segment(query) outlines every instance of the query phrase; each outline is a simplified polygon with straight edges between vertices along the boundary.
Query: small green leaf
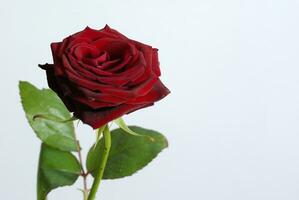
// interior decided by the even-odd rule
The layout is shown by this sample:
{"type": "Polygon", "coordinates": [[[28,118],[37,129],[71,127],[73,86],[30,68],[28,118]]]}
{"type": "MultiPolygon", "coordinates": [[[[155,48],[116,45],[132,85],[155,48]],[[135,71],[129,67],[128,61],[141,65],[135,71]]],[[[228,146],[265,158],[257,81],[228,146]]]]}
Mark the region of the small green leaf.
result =
{"type": "Polygon", "coordinates": [[[96,130],[96,141],[94,147],[94,149],[100,140],[104,130],[105,129],[107,125],[105,125],[101,127],[96,130]]]}
{"type": "Polygon", "coordinates": [[[81,172],[81,168],[79,163],[74,155],[69,152],[62,151],[53,148],[45,144],[42,144],[40,154],[38,171],[37,188],[37,200],[46,200],[47,194],[52,190],[58,187],[70,185],[74,184],[81,172]]]}
{"type": "Polygon", "coordinates": [[[74,136],[74,128],[71,115],[65,106],[56,93],[49,89],[38,89],[34,86],[28,82],[20,81],[19,84],[20,94],[23,107],[24,110],[29,123],[36,134],[42,141],[52,147],[67,151],[77,151],[76,142],[74,136]]]}
{"type": "Polygon", "coordinates": [[[122,118],[119,118],[113,121],[124,131],[132,135],[137,136],[144,136],[142,135],[141,135],[133,131],[127,126],[125,122],[122,118]]]}
{"type": "MultiPolygon", "coordinates": [[[[147,137],[138,137],[128,134],[121,128],[111,131],[111,139],[112,143],[106,167],[104,174],[103,179],[111,179],[122,178],[133,174],[144,167],[154,159],[162,150],[168,146],[166,138],[161,134],[155,131],[146,129],[139,127],[133,126],[128,127],[133,131],[139,134],[147,137]]],[[[102,138],[100,140],[95,148],[91,148],[88,154],[87,161],[86,165],[89,172],[94,176],[99,167],[100,157],[102,155],[104,148],[104,142],[102,138]]]]}

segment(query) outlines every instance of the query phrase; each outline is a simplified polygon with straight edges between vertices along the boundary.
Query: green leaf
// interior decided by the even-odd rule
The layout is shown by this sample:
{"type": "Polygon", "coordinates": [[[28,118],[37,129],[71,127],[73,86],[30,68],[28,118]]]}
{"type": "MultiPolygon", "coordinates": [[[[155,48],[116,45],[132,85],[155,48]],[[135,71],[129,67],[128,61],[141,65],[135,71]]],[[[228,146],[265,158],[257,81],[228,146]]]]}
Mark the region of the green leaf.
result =
{"type": "Polygon", "coordinates": [[[69,112],[65,106],[56,93],[49,89],[38,89],[34,86],[28,82],[20,81],[19,85],[21,100],[24,110],[26,114],[26,118],[36,134],[42,141],[50,146],[57,148],[61,150],[70,151],[77,151],[76,142],[74,136],[74,129],[73,122],[70,120],[71,116],[69,112]]]}
{"type": "Polygon", "coordinates": [[[142,135],[141,135],[133,131],[127,126],[125,122],[122,118],[119,118],[113,121],[124,131],[132,135],[137,136],[144,136],[142,135]]]}
{"type": "MultiPolygon", "coordinates": [[[[111,131],[111,140],[112,142],[110,152],[107,163],[104,173],[103,179],[111,179],[122,178],[133,174],[144,167],[154,159],[162,150],[168,146],[166,138],[161,134],[155,131],[146,129],[140,127],[134,126],[128,127],[133,131],[141,135],[147,136],[149,137],[138,137],[128,134],[121,128],[111,131]]],[[[89,172],[94,176],[99,167],[100,157],[102,155],[104,148],[104,142],[102,137],[95,148],[91,148],[88,154],[87,161],[86,165],[89,172]]]]}
{"type": "Polygon", "coordinates": [[[46,200],[47,194],[52,190],[58,187],[70,185],[74,184],[80,174],[81,170],[80,165],[75,156],[68,152],[62,151],[51,147],[45,144],[42,144],[40,154],[38,171],[37,188],[37,200],[46,200]]]}
{"type": "Polygon", "coordinates": [[[96,130],[96,141],[94,147],[95,148],[99,141],[100,141],[101,137],[103,134],[103,132],[107,125],[105,125],[101,127],[96,130]]]}

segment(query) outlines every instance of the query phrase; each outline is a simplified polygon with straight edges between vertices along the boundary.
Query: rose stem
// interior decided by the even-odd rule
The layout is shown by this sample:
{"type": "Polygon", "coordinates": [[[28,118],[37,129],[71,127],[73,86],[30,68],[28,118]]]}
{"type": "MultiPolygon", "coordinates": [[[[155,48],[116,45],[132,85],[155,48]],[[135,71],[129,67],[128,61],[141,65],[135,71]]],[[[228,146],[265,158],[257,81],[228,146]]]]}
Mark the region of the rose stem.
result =
{"type": "Polygon", "coordinates": [[[83,178],[83,192],[84,200],[87,200],[88,195],[87,180],[88,173],[86,173],[83,167],[82,157],[81,152],[81,150],[78,139],[77,141],[77,145],[78,143],[79,148],[78,152],[79,162],[81,166],[81,171],[82,171],[81,175],[83,178]]]}
{"type": "Polygon", "coordinates": [[[88,173],[85,172],[83,165],[83,161],[82,157],[80,144],[76,134],[74,130],[74,137],[76,141],[77,153],[78,153],[79,163],[81,167],[81,175],[83,178],[83,183],[84,187],[83,192],[84,200],[87,200],[88,193],[87,182],[87,177],[88,173]]]}
{"type": "Polygon", "coordinates": [[[104,148],[103,155],[101,155],[101,159],[100,163],[99,170],[96,174],[91,190],[88,197],[88,200],[94,200],[101,181],[103,176],[104,171],[106,166],[107,161],[111,145],[111,138],[110,131],[108,125],[106,125],[103,131],[104,144],[104,148]]]}

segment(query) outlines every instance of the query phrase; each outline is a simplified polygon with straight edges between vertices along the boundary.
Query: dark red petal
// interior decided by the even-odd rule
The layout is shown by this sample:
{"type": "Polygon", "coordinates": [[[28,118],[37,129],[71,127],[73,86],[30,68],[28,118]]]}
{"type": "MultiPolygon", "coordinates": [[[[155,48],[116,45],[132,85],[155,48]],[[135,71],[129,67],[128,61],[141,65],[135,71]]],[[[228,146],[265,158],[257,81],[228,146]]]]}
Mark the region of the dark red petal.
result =
{"type": "Polygon", "coordinates": [[[88,44],[83,44],[79,45],[75,48],[74,48],[73,52],[72,52],[74,56],[75,56],[77,60],[81,60],[86,57],[95,58],[99,56],[100,56],[101,51],[96,48],[95,46],[88,44]]]}
{"type": "Polygon", "coordinates": [[[152,103],[158,101],[162,99],[170,93],[170,92],[166,86],[159,80],[154,84],[154,85],[150,91],[144,96],[137,97],[136,99],[125,102],[128,104],[141,104],[152,103]]]}
{"type": "Polygon", "coordinates": [[[119,97],[115,96],[105,93],[101,93],[92,91],[82,87],[77,86],[76,88],[72,88],[76,90],[75,93],[77,93],[81,95],[82,96],[84,96],[92,98],[102,100],[100,101],[110,103],[112,102],[123,103],[129,100],[123,97],[119,97]]]}
{"type": "Polygon", "coordinates": [[[121,104],[119,103],[107,102],[97,101],[96,99],[92,99],[89,97],[87,97],[73,96],[72,99],[80,103],[84,104],[92,109],[96,109],[110,107],[115,106],[121,104]]]}
{"type": "Polygon", "coordinates": [[[116,37],[112,35],[108,35],[110,34],[103,31],[96,30],[89,27],[86,27],[84,30],[72,35],[72,37],[79,38],[87,38],[92,41],[99,39],[99,38],[112,37],[116,38],[116,37]]]}
{"type": "Polygon", "coordinates": [[[64,71],[62,61],[62,57],[64,53],[63,51],[64,51],[69,41],[68,42],[68,38],[67,38],[62,41],[64,42],[52,43],[51,46],[52,54],[54,62],[54,72],[56,76],[62,76],[64,75],[64,71]]]}
{"type": "Polygon", "coordinates": [[[72,73],[67,73],[67,79],[74,84],[88,89],[94,91],[100,91],[100,92],[109,94],[114,96],[128,98],[134,98],[135,96],[135,92],[123,90],[123,89],[116,88],[110,85],[102,84],[98,82],[91,81],[87,79],[81,77],[72,73]]]}
{"type": "Polygon", "coordinates": [[[110,28],[107,24],[103,29],[100,30],[101,32],[106,33],[110,35],[113,35],[113,37],[120,38],[124,40],[128,40],[128,38],[114,29],[110,28]]]}
{"type": "Polygon", "coordinates": [[[70,64],[65,64],[65,67],[71,71],[73,73],[78,74],[83,77],[87,78],[89,80],[93,81],[97,81],[98,77],[99,76],[97,76],[93,73],[89,72],[91,71],[86,70],[79,65],[76,61],[77,60],[71,60],[65,56],[62,58],[68,60],[64,62],[66,62],[70,64]]]}
{"type": "Polygon", "coordinates": [[[83,44],[84,45],[89,44],[93,41],[87,38],[83,38],[79,37],[69,36],[69,42],[67,47],[65,51],[69,52],[73,52],[75,48],[83,44]]]}
{"type": "Polygon", "coordinates": [[[112,70],[115,68],[119,68],[119,69],[123,67],[125,64],[122,63],[126,62],[128,61],[120,62],[122,61],[119,57],[118,59],[110,60],[101,64],[100,66],[97,66],[103,70],[107,70],[106,69],[110,71],[110,72],[114,72],[112,70]]]}
{"type": "Polygon", "coordinates": [[[59,54],[59,50],[62,43],[63,42],[59,42],[55,43],[51,43],[51,48],[53,57],[54,56],[58,56],[59,54]]]}
{"type": "Polygon", "coordinates": [[[155,105],[153,104],[155,103],[151,103],[147,104],[139,104],[143,106],[139,107],[136,107],[136,109],[134,109],[127,113],[125,114],[129,114],[138,110],[141,109],[151,106],[155,105]]]}
{"type": "MultiPolygon", "coordinates": [[[[140,84],[148,79],[148,77],[152,76],[153,72],[152,65],[152,58],[150,57],[150,61],[149,60],[149,55],[146,55],[143,53],[142,54],[145,58],[146,65],[145,66],[145,70],[143,74],[136,79],[135,78],[132,82],[132,85],[138,85],[140,84]]],[[[153,55],[150,55],[151,56],[153,55]]]]}
{"type": "Polygon", "coordinates": [[[153,47],[152,62],[152,68],[154,73],[159,77],[161,74],[159,63],[158,54],[158,49],[154,48],[153,47]]]}
{"type": "Polygon", "coordinates": [[[84,110],[84,108],[78,107],[77,108],[78,112],[75,112],[74,115],[85,123],[91,126],[95,129],[100,127],[106,124],[111,121],[120,117],[123,115],[148,106],[147,104],[133,105],[122,104],[122,105],[117,106],[104,109],[94,110],[84,110]]]}
{"type": "Polygon", "coordinates": [[[84,30],[72,35],[72,37],[79,38],[87,38],[91,40],[92,41],[96,40],[100,38],[113,38],[117,39],[128,40],[125,36],[116,31],[117,30],[112,29],[106,25],[103,29],[99,30],[93,29],[89,27],[86,27],[84,30]]]}
{"type": "Polygon", "coordinates": [[[151,46],[138,42],[134,40],[130,40],[130,42],[134,44],[134,45],[138,50],[142,52],[145,58],[146,63],[151,67],[152,65],[152,58],[153,48],[151,46]]]}
{"type": "Polygon", "coordinates": [[[81,79],[85,79],[86,78],[91,81],[94,81],[98,78],[95,76],[89,76],[88,74],[84,74],[81,72],[74,69],[73,66],[65,55],[62,56],[62,61],[64,68],[64,76],[67,77],[71,77],[75,76],[81,79]]]}
{"type": "Polygon", "coordinates": [[[67,97],[67,93],[70,91],[65,91],[64,89],[68,90],[66,85],[63,82],[63,81],[56,77],[54,73],[54,67],[56,67],[52,64],[46,64],[44,65],[40,65],[38,66],[45,70],[46,70],[48,84],[51,89],[57,93],[57,94],[62,100],[70,112],[72,112],[74,111],[74,107],[72,101],[67,97]]]}
{"type": "Polygon", "coordinates": [[[137,50],[133,52],[131,53],[133,54],[126,54],[122,57],[118,58],[114,60],[103,63],[101,69],[105,70],[107,69],[108,71],[113,73],[116,74],[121,71],[126,67],[131,66],[138,60],[140,54],[137,50]],[[115,62],[116,61],[118,62],[115,62]]]}
{"type": "Polygon", "coordinates": [[[109,60],[109,56],[107,52],[101,52],[103,53],[99,54],[99,56],[94,58],[84,57],[82,60],[83,62],[88,64],[89,65],[97,67],[106,61],[109,60]]]}
{"type": "Polygon", "coordinates": [[[63,55],[65,51],[68,47],[70,41],[70,37],[65,38],[62,42],[51,43],[51,47],[52,53],[54,60],[55,63],[55,58],[58,58],[62,56],[62,53],[63,55]]]}
{"type": "Polygon", "coordinates": [[[109,54],[111,60],[116,59],[123,58],[123,59],[129,56],[134,55],[135,55],[137,51],[135,47],[136,46],[131,45],[128,41],[125,41],[113,38],[102,38],[100,39],[95,41],[91,44],[93,45],[98,49],[102,51],[107,51],[109,54]]]}
{"type": "MultiPolygon", "coordinates": [[[[132,67],[127,69],[120,73],[114,74],[111,76],[103,77],[99,77],[99,81],[100,81],[107,84],[112,85],[118,88],[120,88],[130,82],[133,81],[139,77],[144,73],[145,69],[145,64],[144,60],[142,56],[140,56],[140,60],[139,58],[135,63],[132,63],[132,67]]],[[[126,68],[125,65],[124,68],[126,68]]]]}
{"type": "Polygon", "coordinates": [[[148,78],[146,81],[139,85],[133,88],[129,88],[131,89],[129,90],[133,92],[135,97],[143,96],[149,92],[157,81],[158,81],[158,77],[155,75],[153,75],[149,77],[148,78]]]}
{"type": "Polygon", "coordinates": [[[95,67],[82,62],[83,61],[79,61],[79,63],[73,56],[69,54],[68,57],[68,58],[72,64],[73,67],[82,72],[85,73],[91,72],[92,73],[95,75],[102,76],[109,76],[113,74],[110,72],[105,71],[95,67]]]}

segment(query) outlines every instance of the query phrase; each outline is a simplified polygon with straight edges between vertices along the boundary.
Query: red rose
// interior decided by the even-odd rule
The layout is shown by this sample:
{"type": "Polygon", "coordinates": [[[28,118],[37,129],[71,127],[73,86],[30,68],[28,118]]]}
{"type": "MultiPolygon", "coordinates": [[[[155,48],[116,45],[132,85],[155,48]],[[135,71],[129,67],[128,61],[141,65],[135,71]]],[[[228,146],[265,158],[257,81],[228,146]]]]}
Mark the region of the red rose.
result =
{"type": "Polygon", "coordinates": [[[68,37],[61,42],[51,44],[54,64],[50,64],[40,65],[41,68],[46,70],[49,87],[56,92],[65,104],[70,112],[74,112],[74,116],[93,127],[97,128],[123,115],[145,107],[153,105],[157,101],[169,94],[169,90],[165,87],[159,79],[160,73],[158,57],[158,50],[150,46],[130,39],[126,37],[110,27],[107,26],[101,30],[95,30],[88,27],[82,31],[68,37]]]}

